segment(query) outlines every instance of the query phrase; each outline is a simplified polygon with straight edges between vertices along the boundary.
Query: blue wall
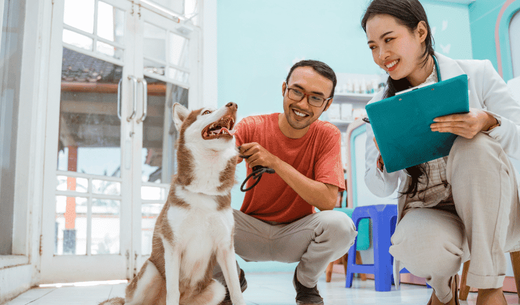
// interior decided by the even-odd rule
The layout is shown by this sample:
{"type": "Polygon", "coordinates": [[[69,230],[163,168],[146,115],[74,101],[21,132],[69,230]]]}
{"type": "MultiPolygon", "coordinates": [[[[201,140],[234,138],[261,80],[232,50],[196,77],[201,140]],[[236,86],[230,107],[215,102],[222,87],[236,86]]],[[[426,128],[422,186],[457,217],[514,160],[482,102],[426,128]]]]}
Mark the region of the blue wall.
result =
{"type": "MultiPolygon", "coordinates": [[[[218,91],[219,107],[230,101],[237,102],[240,106],[240,116],[281,111],[281,85],[289,69],[295,61],[305,58],[321,60],[328,64],[338,73],[379,74],[379,68],[373,63],[360,22],[368,1],[364,0],[324,0],[320,1],[302,0],[219,0],[217,5],[218,33],[218,91]]],[[[468,6],[437,1],[422,1],[427,12],[435,39],[437,50],[454,58],[472,58],[468,6]]]]}
{"type": "MultiPolygon", "coordinates": [[[[360,21],[369,1],[363,0],[324,0],[320,1],[302,0],[219,0],[217,4],[218,58],[218,103],[219,107],[230,101],[236,102],[239,106],[239,118],[255,114],[278,112],[282,112],[282,83],[294,62],[303,59],[315,59],[327,62],[337,73],[380,74],[380,69],[372,61],[371,53],[366,44],[366,36],[360,25],[360,21]]],[[[427,12],[436,42],[437,50],[453,58],[462,59],[472,58],[468,6],[437,1],[428,0],[422,2],[427,12]]],[[[295,264],[264,263],[258,264],[240,262],[241,267],[247,271],[294,271],[295,264]]],[[[243,197],[237,186],[233,193],[233,207],[239,210],[243,197]]],[[[245,166],[240,164],[237,171],[237,180],[241,183],[245,177],[245,166]]]]}
{"type": "MultiPolygon", "coordinates": [[[[493,63],[494,67],[498,70],[497,56],[495,38],[495,29],[498,17],[502,7],[506,4],[506,0],[478,0],[469,6],[470,23],[473,48],[473,55],[475,59],[488,59],[493,63]]],[[[512,78],[512,66],[510,52],[508,28],[511,18],[520,8],[520,0],[516,0],[508,6],[501,20],[500,33],[500,43],[502,51],[502,68],[504,69],[503,78],[507,81],[512,78]]]]}

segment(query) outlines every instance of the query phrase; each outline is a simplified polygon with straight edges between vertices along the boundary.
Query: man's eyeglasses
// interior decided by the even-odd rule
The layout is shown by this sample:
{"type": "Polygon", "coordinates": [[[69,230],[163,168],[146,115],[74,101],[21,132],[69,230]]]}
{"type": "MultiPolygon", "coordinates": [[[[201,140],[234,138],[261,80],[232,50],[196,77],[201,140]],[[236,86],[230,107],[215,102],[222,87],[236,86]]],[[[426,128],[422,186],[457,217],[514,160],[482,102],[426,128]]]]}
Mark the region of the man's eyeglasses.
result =
{"type": "Polygon", "coordinates": [[[292,100],[298,102],[305,98],[306,96],[308,97],[307,102],[312,106],[316,107],[320,107],[324,104],[323,103],[333,98],[329,97],[331,98],[325,98],[319,95],[313,94],[304,93],[302,90],[293,88],[288,88],[288,97],[292,100]]]}

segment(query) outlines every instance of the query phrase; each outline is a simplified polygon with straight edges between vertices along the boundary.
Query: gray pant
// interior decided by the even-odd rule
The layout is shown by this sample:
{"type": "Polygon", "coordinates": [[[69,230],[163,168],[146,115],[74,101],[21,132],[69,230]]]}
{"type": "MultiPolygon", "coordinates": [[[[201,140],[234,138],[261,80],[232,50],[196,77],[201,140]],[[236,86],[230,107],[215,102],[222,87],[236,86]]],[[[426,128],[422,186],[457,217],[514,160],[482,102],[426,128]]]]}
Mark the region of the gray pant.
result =
{"type": "Polygon", "coordinates": [[[513,166],[497,141],[481,133],[471,140],[458,137],[450,152],[446,169],[448,181],[452,187],[454,206],[452,210],[446,209],[424,208],[412,209],[401,219],[392,238],[391,254],[414,275],[426,278],[428,284],[433,287],[440,301],[446,303],[453,297],[448,285],[450,277],[456,274],[464,261],[471,259],[467,281],[468,286],[479,288],[502,288],[507,266],[505,252],[517,246],[520,238],[520,223],[518,189],[513,166]]]}
{"type": "Polygon", "coordinates": [[[357,233],[352,220],[345,213],[334,211],[323,211],[312,214],[289,224],[269,224],[234,209],[235,231],[235,252],[246,261],[275,261],[288,263],[299,262],[297,269],[298,281],[305,286],[311,288],[315,286],[329,263],[343,256],[353,244],[357,233]]]}

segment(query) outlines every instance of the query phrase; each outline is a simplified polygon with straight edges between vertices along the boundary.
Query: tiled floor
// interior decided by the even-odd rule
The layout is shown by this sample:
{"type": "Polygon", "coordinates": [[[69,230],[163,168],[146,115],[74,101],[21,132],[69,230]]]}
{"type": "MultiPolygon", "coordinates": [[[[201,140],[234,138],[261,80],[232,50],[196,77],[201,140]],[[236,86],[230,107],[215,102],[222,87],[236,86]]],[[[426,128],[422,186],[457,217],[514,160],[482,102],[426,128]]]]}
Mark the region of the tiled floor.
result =
{"type": "MultiPolygon", "coordinates": [[[[326,284],[324,275],[320,280],[318,287],[327,305],[369,304],[386,305],[409,304],[420,305],[428,302],[432,290],[423,286],[403,285],[399,291],[393,290],[389,292],[375,292],[374,287],[374,281],[368,280],[364,282],[358,279],[354,281],[353,288],[345,288],[344,275],[333,274],[332,282],[326,284]]],[[[125,283],[117,285],[104,285],[85,287],[39,288],[33,289],[21,295],[6,305],[73,305],[78,304],[95,305],[109,297],[124,296],[125,283]]],[[[262,304],[277,305],[295,304],[295,294],[292,284],[292,273],[257,273],[255,274],[247,274],[248,289],[243,293],[248,305],[262,304]]],[[[509,304],[519,304],[516,294],[506,293],[509,304]]],[[[476,294],[471,292],[468,301],[460,304],[475,304],[476,294]]]]}

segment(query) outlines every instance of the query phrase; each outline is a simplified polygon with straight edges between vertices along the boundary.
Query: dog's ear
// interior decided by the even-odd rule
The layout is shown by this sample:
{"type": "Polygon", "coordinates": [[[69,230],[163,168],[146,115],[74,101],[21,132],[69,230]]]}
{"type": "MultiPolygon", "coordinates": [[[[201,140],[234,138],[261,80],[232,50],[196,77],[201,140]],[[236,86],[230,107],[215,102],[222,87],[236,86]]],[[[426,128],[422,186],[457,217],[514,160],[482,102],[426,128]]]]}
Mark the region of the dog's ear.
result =
{"type": "Polygon", "coordinates": [[[189,110],[185,107],[179,103],[175,103],[173,106],[173,119],[177,130],[180,131],[181,126],[182,124],[189,114],[189,110]]]}

